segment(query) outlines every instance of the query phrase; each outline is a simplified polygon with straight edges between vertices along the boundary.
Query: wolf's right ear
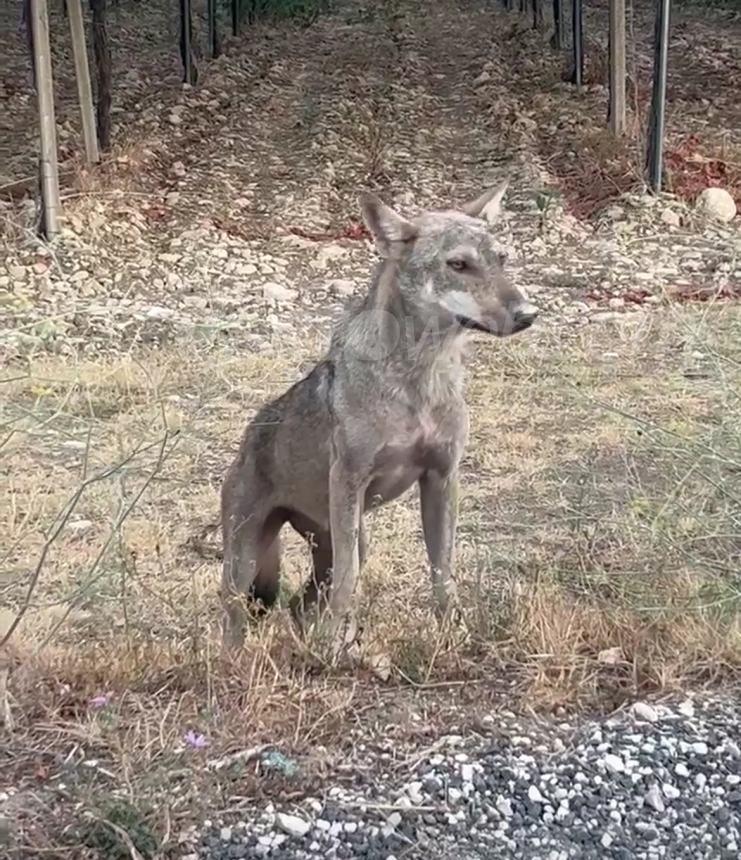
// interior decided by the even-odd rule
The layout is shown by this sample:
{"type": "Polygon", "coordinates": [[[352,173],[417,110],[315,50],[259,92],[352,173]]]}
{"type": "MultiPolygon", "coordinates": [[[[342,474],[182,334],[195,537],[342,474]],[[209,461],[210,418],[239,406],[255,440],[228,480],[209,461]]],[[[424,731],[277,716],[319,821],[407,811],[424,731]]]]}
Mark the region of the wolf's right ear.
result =
{"type": "Polygon", "coordinates": [[[390,207],[383,203],[380,199],[370,192],[362,192],[359,197],[359,202],[364,221],[373,237],[380,252],[385,255],[389,253],[394,244],[408,242],[416,237],[416,230],[413,224],[405,219],[390,207]]]}
{"type": "Polygon", "coordinates": [[[509,184],[509,179],[506,179],[498,185],[487,189],[484,193],[474,200],[470,201],[459,209],[464,213],[475,218],[483,219],[490,224],[495,223],[501,215],[502,211],[502,202],[509,184]]]}

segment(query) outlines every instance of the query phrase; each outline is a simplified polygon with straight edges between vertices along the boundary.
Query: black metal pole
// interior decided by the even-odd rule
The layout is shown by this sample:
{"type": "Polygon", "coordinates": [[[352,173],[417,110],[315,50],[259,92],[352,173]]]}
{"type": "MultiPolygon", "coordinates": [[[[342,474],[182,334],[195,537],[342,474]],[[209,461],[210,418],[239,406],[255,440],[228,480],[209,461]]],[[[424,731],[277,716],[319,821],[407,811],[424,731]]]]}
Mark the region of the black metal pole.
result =
{"type": "Polygon", "coordinates": [[[649,124],[648,147],[648,176],[650,187],[657,193],[661,190],[663,169],[663,151],[665,120],[667,71],[671,5],[671,0],[657,0],[654,55],[653,85],[649,124]]]}
{"type": "Polygon", "coordinates": [[[552,42],[552,47],[557,50],[561,50],[564,46],[563,29],[563,5],[562,0],[553,0],[553,9],[554,31],[552,42]]]}
{"type": "Polygon", "coordinates": [[[583,82],[584,63],[583,42],[583,17],[582,0],[573,0],[572,7],[573,57],[574,66],[572,78],[572,82],[580,89],[583,82]]]}
{"type": "Polygon", "coordinates": [[[221,53],[218,33],[217,10],[217,0],[208,0],[207,6],[208,22],[208,34],[210,54],[212,58],[217,58],[221,53]]]}
{"type": "Polygon", "coordinates": [[[232,32],[233,36],[238,36],[240,28],[240,0],[231,0],[232,26],[232,32]]]}

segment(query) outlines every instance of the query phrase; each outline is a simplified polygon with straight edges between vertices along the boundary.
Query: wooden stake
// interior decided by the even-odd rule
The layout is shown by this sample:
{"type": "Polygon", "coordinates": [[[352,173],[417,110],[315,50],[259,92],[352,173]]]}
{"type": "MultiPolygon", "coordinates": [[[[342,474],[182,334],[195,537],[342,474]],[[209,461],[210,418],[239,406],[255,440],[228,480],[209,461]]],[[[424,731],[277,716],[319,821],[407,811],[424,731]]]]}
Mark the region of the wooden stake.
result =
{"type": "Polygon", "coordinates": [[[49,240],[59,232],[60,207],[57,151],[52,72],[50,50],[47,0],[31,0],[31,10],[33,29],[34,62],[38,100],[40,140],[40,173],[43,207],[43,232],[49,240]]]}
{"type": "Polygon", "coordinates": [[[87,162],[92,165],[100,160],[95,122],[92,94],[84,29],[81,0],[67,0],[67,4],[79,99],[83,133],[87,162]]]}
{"type": "Polygon", "coordinates": [[[107,36],[106,15],[106,0],[91,0],[93,31],[93,44],[97,76],[97,130],[100,149],[107,150],[110,146],[111,128],[112,78],[112,71],[111,54],[107,36]]]}
{"type": "Polygon", "coordinates": [[[662,186],[663,164],[663,154],[668,56],[671,0],[657,0],[657,8],[655,28],[654,64],[653,77],[653,88],[650,112],[648,147],[648,176],[651,189],[658,193],[662,186]]]}
{"type": "Polygon", "coordinates": [[[611,131],[617,136],[621,136],[625,130],[626,106],[626,29],[625,0],[610,0],[609,35],[609,122],[611,131]]]}

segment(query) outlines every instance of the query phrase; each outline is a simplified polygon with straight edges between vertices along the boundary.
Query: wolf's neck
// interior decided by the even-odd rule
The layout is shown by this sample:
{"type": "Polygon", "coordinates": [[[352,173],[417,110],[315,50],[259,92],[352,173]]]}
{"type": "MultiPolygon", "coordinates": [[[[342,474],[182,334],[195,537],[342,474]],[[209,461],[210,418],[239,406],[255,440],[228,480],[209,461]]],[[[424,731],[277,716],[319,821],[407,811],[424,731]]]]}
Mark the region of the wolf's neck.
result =
{"type": "Polygon", "coordinates": [[[361,358],[364,362],[380,362],[410,386],[426,385],[425,378],[431,374],[436,377],[458,377],[461,369],[461,349],[465,339],[458,332],[440,326],[440,319],[410,298],[410,291],[405,291],[399,281],[404,276],[395,261],[383,261],[378,265],[366,299],[350,313],[335,343],[345,354],[346,360],[361,358]]]}

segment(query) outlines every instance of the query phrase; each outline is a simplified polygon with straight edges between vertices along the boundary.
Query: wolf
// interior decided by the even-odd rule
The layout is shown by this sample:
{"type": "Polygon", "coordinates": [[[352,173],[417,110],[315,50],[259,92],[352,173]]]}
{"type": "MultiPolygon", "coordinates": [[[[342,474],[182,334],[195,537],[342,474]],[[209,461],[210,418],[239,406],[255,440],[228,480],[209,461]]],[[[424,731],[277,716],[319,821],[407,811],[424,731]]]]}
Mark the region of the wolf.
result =
{"type": "Polygon", "coordinates": [[[221,506],[224,550],[221,594],[224,609],[223,644],[229,652],[242,646],[250,604],[263,608],[273,605],[279,594],[280,530],[287,522],[306,540],[312,554],[312,574],[289,606],[301,631],[317,621],[338,642],[347,636],[353,594],[367,549],[363,515],[417,485],[436,614],[444,621],[455,598],[454,569],[458,475],[469,426],[463,391],[463,346],[474,332],[502,338],[529,329],[539,312],[505,274],[505,257],[493,234],[507,186],[505,181],[458,208],[425,211],[410,220],[369,192],[359,195],[360,210],[380,256],[366,296],[351,303],[333,333],[327,355],[301,380],[258,412],[248,426],[222,487],[221,506]]]}

